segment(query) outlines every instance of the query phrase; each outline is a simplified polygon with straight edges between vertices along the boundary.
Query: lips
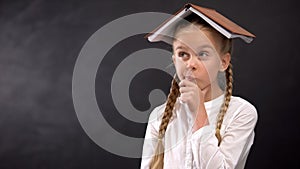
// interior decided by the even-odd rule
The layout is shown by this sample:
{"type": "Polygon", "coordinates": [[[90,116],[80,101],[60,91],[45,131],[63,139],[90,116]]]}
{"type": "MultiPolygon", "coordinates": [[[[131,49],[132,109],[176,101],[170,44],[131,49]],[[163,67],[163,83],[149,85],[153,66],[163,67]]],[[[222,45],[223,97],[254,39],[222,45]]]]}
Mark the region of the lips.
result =
{"type": "Polygon", "coordinates": [[[195,77],[191,76],[184,76],[184,79],[191,81],[195,81],[197,79],[195,77]]]}

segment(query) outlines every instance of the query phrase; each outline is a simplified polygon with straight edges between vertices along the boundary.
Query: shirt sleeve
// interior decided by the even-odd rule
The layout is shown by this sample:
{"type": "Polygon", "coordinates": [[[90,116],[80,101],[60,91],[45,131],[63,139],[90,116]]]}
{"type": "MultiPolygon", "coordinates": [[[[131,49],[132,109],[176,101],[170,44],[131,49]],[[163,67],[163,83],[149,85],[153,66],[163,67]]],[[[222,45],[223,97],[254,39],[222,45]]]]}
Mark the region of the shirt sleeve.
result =
{"type": "Polygon", "coordinates": [[[151,114],[149,118],[149,120],[146,131],[143,147],[143,151],[142,156],[140,169],[149,169],[152,158],[155,153],[155,151],[154,153],[157,143],[158,131],[157,124],[157,120],[154,118],[157,118],[158,112],[156,107],[151,114]],[[152,121],[154,122],[151,122],[152,121]]]}
{"type": "Polygon", "coordinates": [[[256,109],[252,106],[253,107],[248,107],[242,110],[234,116],[232,120],[228,125],[222,135],[222,140],[220,146],[218,146],[218,140],[215,135],[215,126],[211,125],[203,127],[196,131],[192,136],[192,141],[191,141],[193,157],[193,164],[195,168],[216,169],[225,169],[243,168],[248,154],[254,139],[254,130],[257,120],[257,114],[256,109]]]}

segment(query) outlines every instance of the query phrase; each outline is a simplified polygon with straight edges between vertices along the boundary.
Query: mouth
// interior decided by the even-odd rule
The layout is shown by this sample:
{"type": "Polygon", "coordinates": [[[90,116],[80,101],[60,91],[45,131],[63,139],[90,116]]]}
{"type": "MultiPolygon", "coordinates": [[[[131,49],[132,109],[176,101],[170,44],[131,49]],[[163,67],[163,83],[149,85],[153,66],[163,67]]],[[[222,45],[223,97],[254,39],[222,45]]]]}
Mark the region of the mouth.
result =
{"type": "Polygon", "coordinates": [[[197,80],[196,79],[194,76],[184,76],[184,79],[188,80],[193,82],[197,80]]]}
{"type": "Polygon", "coordinates": [[[184,79],[191,81],[195,81],[196,78],[195,77],[193,74],[192,70],[188,69],[186,72],[185,71],[183,75],[184,79]]]}

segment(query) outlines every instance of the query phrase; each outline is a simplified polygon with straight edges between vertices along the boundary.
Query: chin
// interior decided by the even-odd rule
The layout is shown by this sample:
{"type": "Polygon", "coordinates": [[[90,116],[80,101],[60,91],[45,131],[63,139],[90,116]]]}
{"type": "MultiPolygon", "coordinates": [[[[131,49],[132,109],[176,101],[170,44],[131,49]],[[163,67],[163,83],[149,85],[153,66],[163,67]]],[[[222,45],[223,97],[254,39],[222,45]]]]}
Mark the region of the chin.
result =
{"type": "Polygon", "coordinates": [[[204,90],[210,88],[211,88],[211,83],[202,83],[204,82],[200,83],[202,82],[198,83],[198,87],[202,90],[204,90]]]}

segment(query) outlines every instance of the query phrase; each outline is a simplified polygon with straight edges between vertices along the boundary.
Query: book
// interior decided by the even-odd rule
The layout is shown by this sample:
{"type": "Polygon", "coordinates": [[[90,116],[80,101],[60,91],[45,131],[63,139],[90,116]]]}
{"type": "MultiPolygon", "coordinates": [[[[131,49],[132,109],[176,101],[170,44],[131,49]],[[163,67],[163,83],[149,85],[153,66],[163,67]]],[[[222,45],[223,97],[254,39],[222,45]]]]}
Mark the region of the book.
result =
{"type": "Polygon", "coordinates": [[[188,3],[182,8],[178,11],[170,18],[153,31],[147,35],[146,36],[150,42],[153,42],[162,41],[164,37],[163,35],[173,35],[172,33],[174,30],[175,25],[181,20],[193,13],[194,13],[200,17],[205,21],[211,26],[226,37],[230,39],[235,38],[240,38],[246,42],[247,43],[251,43],[252,41],[255,37],[255,35],[249,32],[243,28],[227,18],[218,12],[214,9],[207,8],[198,6],[190,3],[188,3]]]}

